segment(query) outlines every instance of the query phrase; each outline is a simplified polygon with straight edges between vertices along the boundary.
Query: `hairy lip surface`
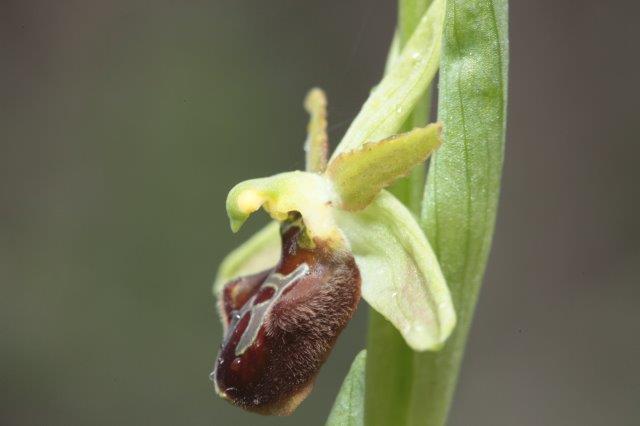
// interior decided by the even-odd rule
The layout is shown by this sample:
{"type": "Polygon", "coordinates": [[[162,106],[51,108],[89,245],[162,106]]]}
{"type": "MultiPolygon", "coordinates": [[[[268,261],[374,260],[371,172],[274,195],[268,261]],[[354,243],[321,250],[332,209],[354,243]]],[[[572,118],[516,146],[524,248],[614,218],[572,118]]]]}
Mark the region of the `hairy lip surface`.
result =
{"type": "Polygon", "coordinates": [[[333,250],[321,241],[315,241],[315,248],[305,248],[299,244],[304,230],[301,226],[287,223],[281,227],[282,247],[282,258],[275,268],[250,276],[237,278],[224,286],[219,308],[225,330],[225,334],[212,376],[217,392],[230,402],[248,410],[264,414],[289,415],[311,391],[317,373],[331,351],[339,334],[351,318],[360,298],[360,274],[351,253],[346,250],[333,250]]]}

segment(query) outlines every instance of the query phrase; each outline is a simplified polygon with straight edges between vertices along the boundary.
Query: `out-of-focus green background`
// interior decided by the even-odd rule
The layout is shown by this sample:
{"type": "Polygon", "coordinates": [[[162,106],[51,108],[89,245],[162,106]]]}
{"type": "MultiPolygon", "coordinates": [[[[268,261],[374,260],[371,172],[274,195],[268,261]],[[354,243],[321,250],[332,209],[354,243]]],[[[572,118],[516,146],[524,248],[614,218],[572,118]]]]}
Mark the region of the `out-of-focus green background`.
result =
{"type": "MultiPolygon", "coordinates": [[[[326,89],[330,98],[331,138],[335,144],[380,74],[395,20],[394,2],[382,0],[282,1],[2,1],[0,15],[0,425],[321,425],[353,356],[364,344],[366,312],[363,305],[320,375],[314,392],[292,418],[267,418],[241,412],[217,398],[208,379],[221,335],[209,287],[220,259],[267,219],[254,219],[237,237],[230,233],[224,211],[225,194],[236,181],[303,167],[302,143],[307,119],[300,104],[307,89],[316,84],[326,89]]],[[[637,425],[640,420],[639,275],[640,270],[638,105],[637,4],[543,0],[538,2],[511,1],[511,67],[508,140],[503,194],[494,247],[451,419],[451,425],[637,425]]]]}

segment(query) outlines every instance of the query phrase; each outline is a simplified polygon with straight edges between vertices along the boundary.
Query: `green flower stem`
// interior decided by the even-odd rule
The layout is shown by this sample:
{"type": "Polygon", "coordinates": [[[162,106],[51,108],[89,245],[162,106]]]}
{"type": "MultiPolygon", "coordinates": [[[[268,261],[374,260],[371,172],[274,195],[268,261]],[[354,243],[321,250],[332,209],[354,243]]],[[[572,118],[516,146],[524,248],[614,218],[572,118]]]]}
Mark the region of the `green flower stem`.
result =
{"type": "Polygon", "coordinates": [[[378,426],[393,425],[403,426],[407,424],[408,417],[412,377],[412,352],[408,347],[399,332],[383,317],[373,309],[369,309],[369,327],[367,339],[367,350],[368,354],[365,371],[365,425],[374,425],[378,426]]]}
{"type": "MultiPolygon", "coordinates": [[[[438,114],[445,127],[444,143],[431,161],[421,216],[423,226],[438,256],[452,294],[459,324],[441,352],[412,353],[394,328],[378,314],[371,310],[367,345],[365,425],[407,425],[440,426],[445,425],[455,388],[460,365],[491,244],[498,202],[503,156],[506,116],[508,50],[507,31],[507,0],[449,0],[447,5],[443,51],[441,60],[438,114]]],[[[428,4],[426,0],[399,0],[400,48],[428,4]]],[[[403,182],[394,187],[394,194],[415,211],[416,190],[422,189],[422,173],[418,170],[403,182]]],[[[427,119],[427,113],[415,110],[408,127],[427,119]]]]}
{"type": "MultiPolygon", "coordinates": [[[[404,425],[408,422],[414,375],[412,366],[413,362],[413,351],[408,347],[403,338],[393,325],[373,309],[370,308],[367,343],[366,383],[365,400],[365,425],[404,425]]],[[[425,168],[422,164],[415,167],[409,176],[400,180],[391,187],[390,191],[418,217],[421,208],[425,178],[425,168]]],[[[400,0],[398,18],[398,41],[397,52],[402,49],[432,0],[400,0]]],[[[425,92],[403,127],[403,132],[424,125],[428,122],[430,110],[431,87],[425,92]]],[[[394,62],[392,56],[389,62],[394,62]]]]}

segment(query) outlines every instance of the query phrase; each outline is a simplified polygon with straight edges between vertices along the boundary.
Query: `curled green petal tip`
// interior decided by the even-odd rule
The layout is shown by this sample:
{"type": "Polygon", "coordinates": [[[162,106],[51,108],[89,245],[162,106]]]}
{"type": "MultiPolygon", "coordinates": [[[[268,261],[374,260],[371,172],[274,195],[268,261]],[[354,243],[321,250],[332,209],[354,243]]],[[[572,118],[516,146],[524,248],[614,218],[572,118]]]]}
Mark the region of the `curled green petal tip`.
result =
{"type": "Polygon", "coordinates": [[[331,184],[324,176],[313,173],[295,171],[278,174],[270,177],[248,180],[236,185],[229,193],[226,206],[232,230],[237,231],[252,213],[262,207],[272,218],[278,221],[285,221],[293,211],[301,214],[310,236],[318,236],[326,239],[331,237],[337,231],[331,212],[332,207],[336,202],[336,196],[331,184]]]}
{"type": "Polygon", "coordinates": [[[236,187],[229,194],[227,201],[227,211],[230,222],[230,227],[234,233],[238,231],[251,214],[259,209],[264,202],[264,195],[252,189],[244,189],[236,187]]]}

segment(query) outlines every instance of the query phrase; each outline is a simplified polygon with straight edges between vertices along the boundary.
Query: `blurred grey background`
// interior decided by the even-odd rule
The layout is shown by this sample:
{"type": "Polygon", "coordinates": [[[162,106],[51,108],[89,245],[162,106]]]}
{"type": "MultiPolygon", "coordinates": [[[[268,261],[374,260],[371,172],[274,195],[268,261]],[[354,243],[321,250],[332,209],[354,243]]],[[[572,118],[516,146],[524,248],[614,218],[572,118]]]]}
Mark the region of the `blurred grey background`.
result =
{"type": "MultiPolygon", "coordinates": [[[[380,76],[395,20],[395,2],[382,0],[282,1],[3,1],[0,13],[0,425],[280,425],[322,425],[353,355],[363,346],[367,312],[362,307],[322,371],[314,392],[292,418],[267,418],[241,412],[217,398],[208,379],[221,334],[209,287],[221,257],[267,220],[262,215],[235,237],[228,227],[223,205],[227,190],[237,181],[303,166],[302,143],[307,119],[300,104],[309,86],[325,87],[330,99],[331,137],[334,145],[380,76]]],[[[508,139],[502,199],[494,246],[450,422],[454,425],[636,425],[640,423],[640,317],[638,312],[640,259],[638,68],[637,2],[511,1],[511,59],[508,139]]]]}

